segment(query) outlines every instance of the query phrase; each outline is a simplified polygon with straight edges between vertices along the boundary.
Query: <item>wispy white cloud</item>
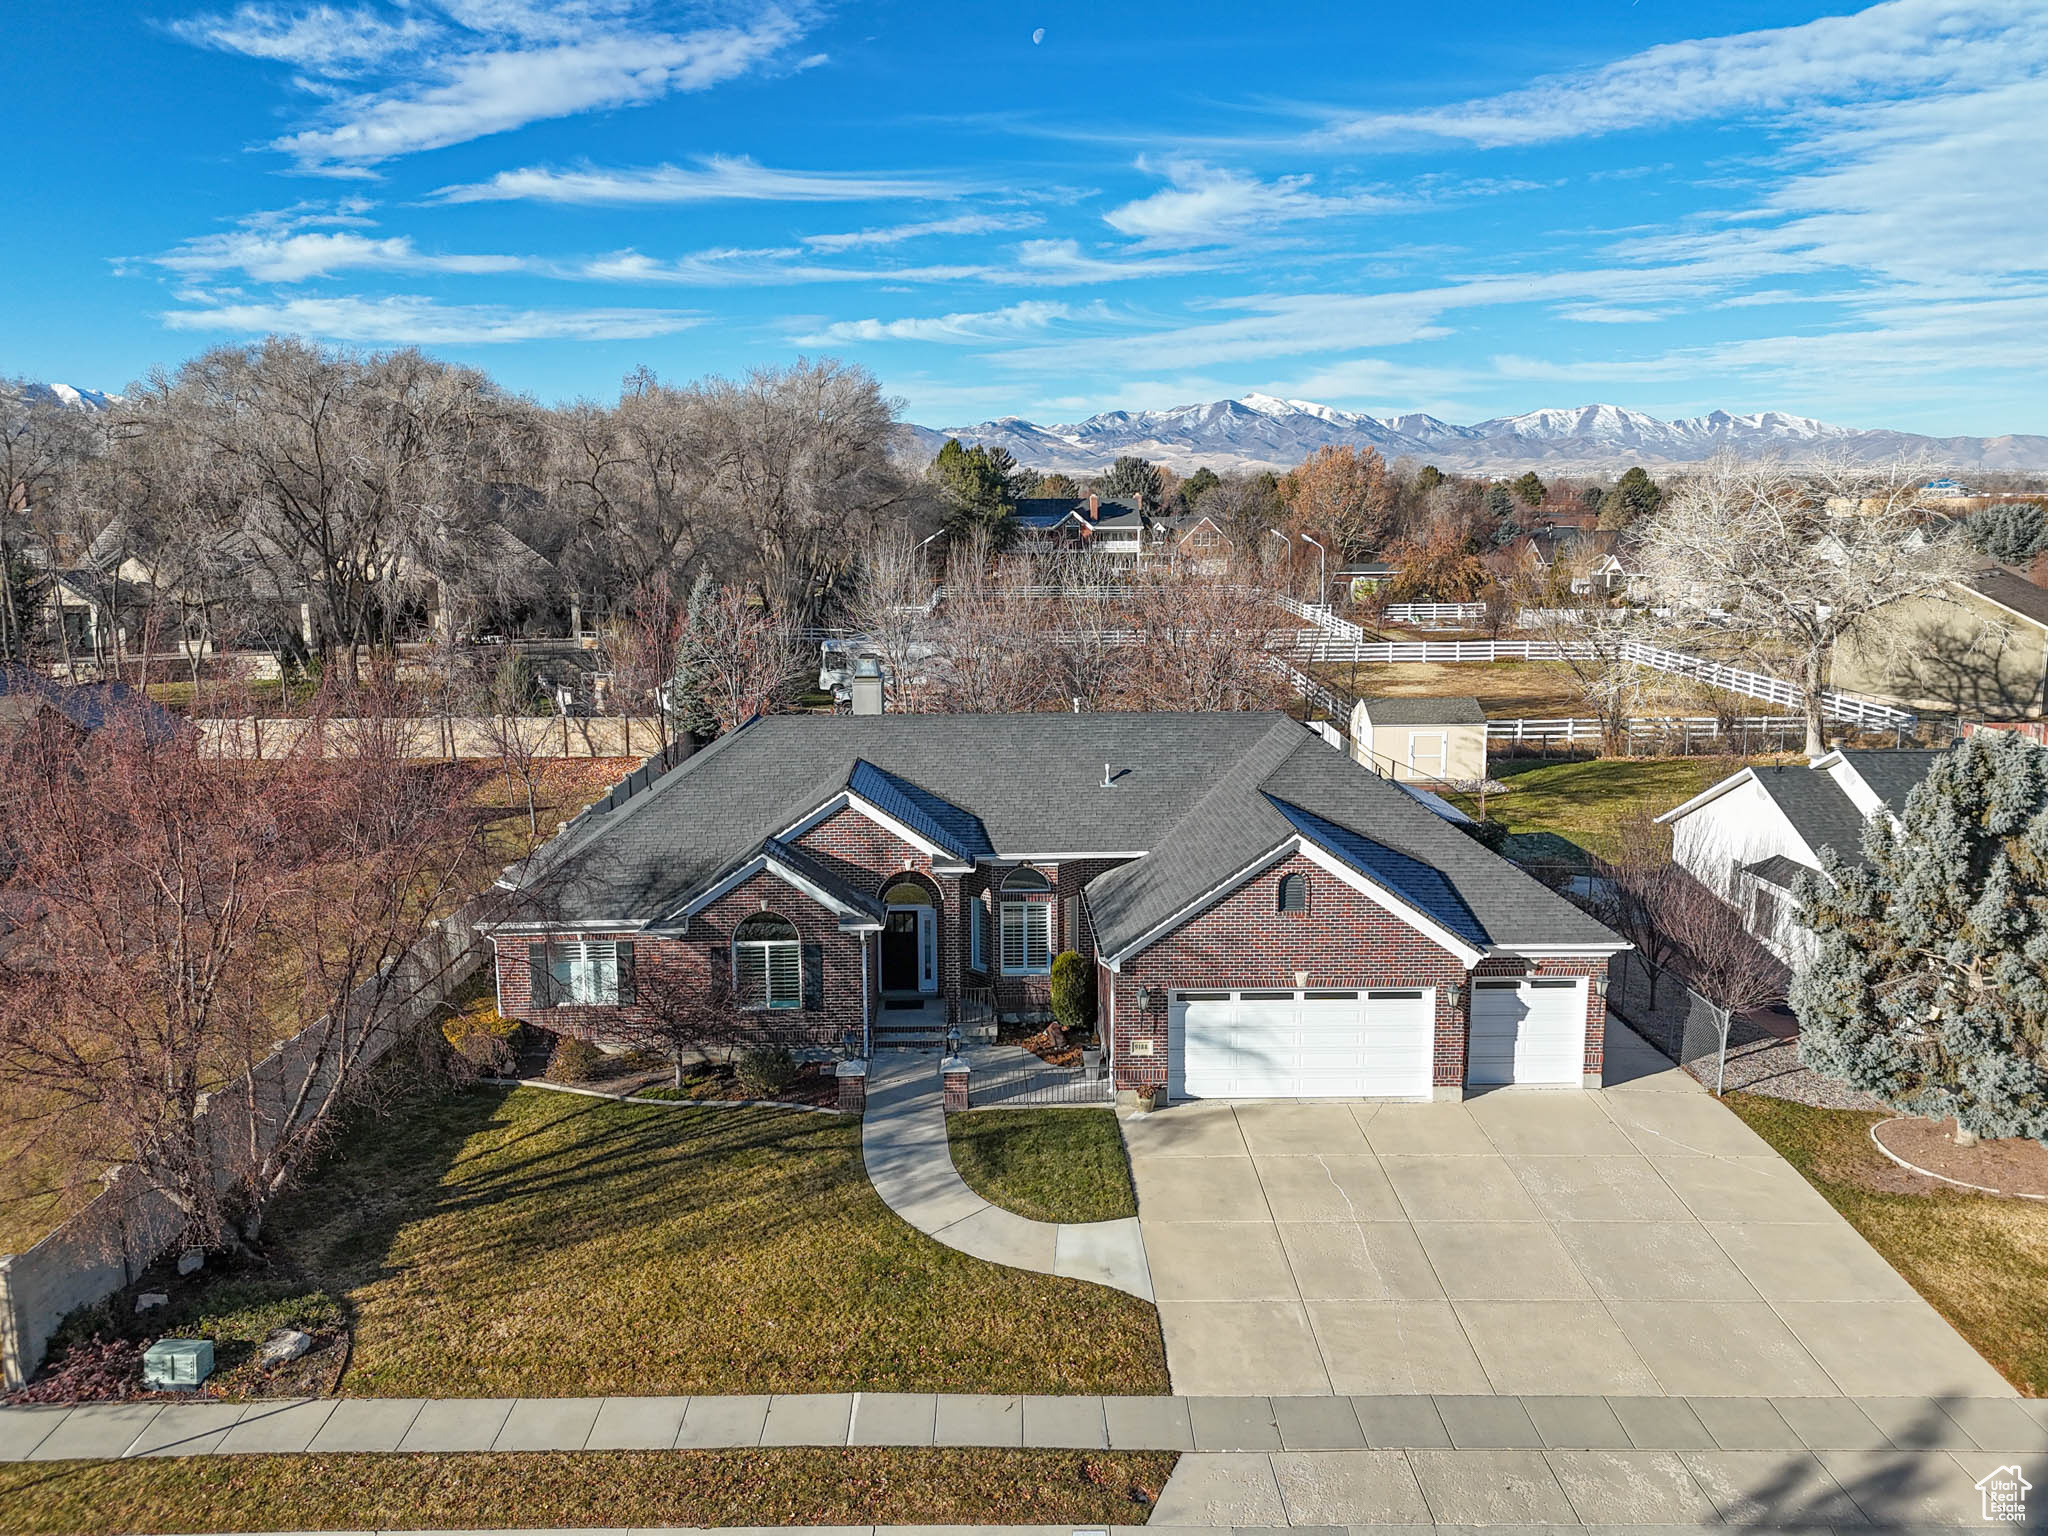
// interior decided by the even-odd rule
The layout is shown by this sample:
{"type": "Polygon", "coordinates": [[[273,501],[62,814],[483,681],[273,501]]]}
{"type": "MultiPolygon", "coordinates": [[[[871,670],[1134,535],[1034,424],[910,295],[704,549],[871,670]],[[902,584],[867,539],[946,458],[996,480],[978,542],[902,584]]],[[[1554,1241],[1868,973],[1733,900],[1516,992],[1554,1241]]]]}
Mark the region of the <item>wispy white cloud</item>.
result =
{"type": "Polygon", "coordinates": [[[881,173],[798,171],[761,166],[747,157],[703,156],[693,169],[667,165],[641,169],[586,168],[570,170],[530,167],[501,172],[486,182],[443,187],[432,195],[447,204],[521,200],[580,205],[661,205],[721,201],[828,202],[892,199],[951,199],[964,195],[970,188],[940,178],[881,173]]]}
{"type": "MultiPolygon", "coordinates": [[[[1312,189],[1310,175],[1291,175],[1269,181],[1194,161],[1172,160],[1159,167],[1171,185],[1113,209],[1104,218],[1112,228],[1156,246],[1190,246],[1220,244],[1296,222],[1403,207],[1400,200],[1370,190],[1323,194],[1312,189]]],[[[1140,169],[1151,168],[1141,159],[1140,169]]]]}
{"type": "Polygon", "coordinates": [[[342,10],[325,5],[299,11],[252,2],[225,16],[203,16],[178,24],[176,34],[205,46],[292,64],[303,72],[296,82],[324,100],[313,125],[273,142],[305,170],[356,176],[389,159],[483,137],[542,120],[645,103],[679,92],[699,91],[769,66],[808,30],[808,17],[780,6],[764,6],[748,21],[675,30],[653,23],[632,0],[565,0],[549,5],[516,0],[437,0],[438,21],[411,13],[393,22],[366,8],[342,10]],[[363,90],[354,83],[366,74],[384,81],[363,90]]]}
{"type": "Polygon", "coordinates": [[[1077,240],[1068,238],[1024,241],[1016,248],[1014,278],[1041,284],[1066,285],[1115,282],[1216,271],[1233,264],[1232,258],[1217,254],[1151,254],[1116,251],[1106,255],[1084,250],[1077,240]]]}
{"type": "Polygon", "coordinates": [[[185,19],[170,24],[173,34],[190,43],[260,59],[286,63],[324,75],[345,76],[399,55],[414,52],[439,35],[440,29],[428,19],[408,13],[391,20],[366,7],[345,8],[319,3],[294,12],[271,4],[243,4],[230,13],[185,19]]]}
{"type": "Polygon", "coordinates": [[[1890,0],[1851,15],[1823,17],[1800,25],[1663,44],[1599,68],[1541,79],[1500,95],[1420,111],[1367,113],[1335,118],[1322,136],[1338,142],[1393,142],[1422,139],[1454,140],[1482,147],[1521,145],[1874,97],[1890,100],[1933,88],[1968,86],[1973,80],[2009,78],[2016,66],[2048,60],[2048,10],[2034,0],[1890,0]]]}
{"type": "Polygon", "coordinates": [[[304,297],[272,302],[227,298],[163,314],[164,325],[174,330],[250,335],[281,333],[331,340],[385,344],[462,345],[498,344],[550,340],[635,340],[674,334],[702,322],[700,317],[685,311],[611,308],[540,310],[484,305],[444,305],[428,297],[401,295],[381,297],[304,297]]]}
{"type": "Polygon", "coordinates": [[[1013,231],[1034,227],[1042,221],[1039,214],[1025,212],[1010,214],[966,214],[848,232],[803,236],[805,245],[820,251],[838,251],[894,245],[911,240],[931,237],[973,235],[1013,231]]]}
{"type": "Polygon", "coordinates": [[[344,271],[372,271],[482,275],[518,271],[535,265],[523,257],[488,254],[444,254],[419,251],[410,236],[373,237],[351,232],[270,233],[249,229],[192,239],[150,261],[155,265],[193,278],[237,270],[258,283],[293,283],[344,271]]]}
{"type": "Polygon", "coordinates": [[[725,248],[700,251],[665,260],[628,249],[582,262],[564,274],[598,281],[709,287],[752,287],[850,283],[864,284],[949,282],[987,278],[991,269],[975,264],[888,267],[843,267],[820,264],[799,248],[725,248]]]}
{"type": "Polygon", "coordinates": [[[1667,312],[1659,309],[1635,308],[1596,304],[1563,305],[1555,311],[1561,318],[1582,323],[1605,324],[1629,324],[1652,323],[1667,318],[1667,312]]]}
{"type": "Polygon", "coordinates": [[[933,317],[916,317],[885,321],[873,318],[835,322],[797,340],[800,345],[834,345],[857,342],[910,341],[964,344],[1013,339],[1020,336],[1041,333],[1056,322],[1070,319],[1075,313],[1068,304],[1030,299],[994,311],[954,313],[933,317]]]}

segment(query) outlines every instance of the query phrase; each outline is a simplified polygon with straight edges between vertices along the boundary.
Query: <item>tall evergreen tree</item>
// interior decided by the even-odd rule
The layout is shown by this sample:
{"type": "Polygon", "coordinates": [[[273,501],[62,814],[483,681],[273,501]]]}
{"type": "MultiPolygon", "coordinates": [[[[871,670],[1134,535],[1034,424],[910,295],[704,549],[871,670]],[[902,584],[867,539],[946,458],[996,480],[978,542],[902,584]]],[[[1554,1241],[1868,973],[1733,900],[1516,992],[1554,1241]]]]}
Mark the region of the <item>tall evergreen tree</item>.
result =
{"type": "Polygon", "coordinates": [[[987,530],[994,549],[1007,548],[1016,538],[1015,508],[1019,484],[1029,473],[1018,469],[1011,454],[1001,447],[964,447],[957,439],[949,438],[936,456],[928,472],[947,502],[945,527],[950,539],[961,539],[979,527],[987,530]]]}
{"type": "Polygon", "coordinates": [[[1612,491],[1603,498],[1599,510],[1599,526],[1604,529],[1622,529],[1655,512],[1663,503],[1664,493],[1641,466],[1633,466],[1620,477],[1612,491]]]}
{"type": "Polygon", "coordinates": [[[1162,499],[1163,479],[1157,466],[1142,457],[1123,456],[1118,458],[1099,482],[1098,493],[1104,497],[1136,501],[1148,510],[1156,509],[1162,499]]]}
{"type": "Polygon", "coordinates": [[[2008,503],[1988,506],[1971,513],[1966,520],[1967,535],[1975,549],[2004,564],[2021,566],[2048,545],[2048,510],[2035,503],[2008,503]]]}
{"type": "Polygon", "coordinates": [[[2044,1072],[2044,1043],[2048,1043],[2048,753],[2012,732],[1971,736],[1950,749],[1911,793],[1897,827],[1885,816],[1874,817],[1864,835],[1865,866],[1851,867],[1828,852],[1825,878],[1808,876],[1800,893],[1802,920],[1813,936],[1813,950],[1799,963],[1789,998],[1802,1023],[1800,1051],[1806,1066],[1868,1092],[1904,1114],[1958,1120],[1958,1139],[2021,1136],[2048,1142],[2048,1072],[2044,1072]]]}
{"type": "Polygon", "coordinates": [[[1534,507],[1542,503],[1547,493],[1547,487],[1535,471],[1525,471],[1510,487],[1517,497],[1527,506],[1534,507]]]}

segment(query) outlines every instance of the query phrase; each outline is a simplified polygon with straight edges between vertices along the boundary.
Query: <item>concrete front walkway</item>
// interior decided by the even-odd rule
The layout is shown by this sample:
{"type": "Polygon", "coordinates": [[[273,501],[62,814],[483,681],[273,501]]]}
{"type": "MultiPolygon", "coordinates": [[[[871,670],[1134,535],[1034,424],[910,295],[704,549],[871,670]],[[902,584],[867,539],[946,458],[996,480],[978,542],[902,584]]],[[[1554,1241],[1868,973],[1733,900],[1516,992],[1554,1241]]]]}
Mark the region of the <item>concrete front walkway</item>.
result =
{"type": "Polygon", "coordinates": [[[1152,1283],[1139,1221],[1130,1219],[1093,1223],[1046,1223],[1029,1220],[996,1207],[969,1188],[956,1172],[950,1156],[937,1054],[927,1052],[877,1050],[871,1063],[862,1133],[863,1154],[869,1178],[886,1204],[909,1224],[948,1247],[1009,1267],[1092,1281],[1152,1302],[1152,1283]]]}
{"type": "Polygon", "coordinates": [[[1124,1121],[1174,1390],[1190,1394],[1464,1394],[1768,1396],[2010,1395],[2010,1387],[1791,1166],[1731,1112],[1619,1025],[1611,1023],[1608,1088],[1586,1092],[1498,1091],[1457,1103],[1195,1102],[1124,1121]]]}
{"type": "Polygon", "coordinates": [[[954,1446],[1176,1451],[1248,1455],[1365,1451],[1392,1453],[1455,1451],[1835,1454],[1939,1451],[1968,1456],[2048,1457],[2048,1402],[1999,1398],[1734,1398],[1437,1396],[1204,1398],[840,1393],[835,1394],[509,1399],[338,1399],[145,1402],[0,1409],[0,1462],[323,1452],[557,1452],[784,1447],[954,1446]]]}

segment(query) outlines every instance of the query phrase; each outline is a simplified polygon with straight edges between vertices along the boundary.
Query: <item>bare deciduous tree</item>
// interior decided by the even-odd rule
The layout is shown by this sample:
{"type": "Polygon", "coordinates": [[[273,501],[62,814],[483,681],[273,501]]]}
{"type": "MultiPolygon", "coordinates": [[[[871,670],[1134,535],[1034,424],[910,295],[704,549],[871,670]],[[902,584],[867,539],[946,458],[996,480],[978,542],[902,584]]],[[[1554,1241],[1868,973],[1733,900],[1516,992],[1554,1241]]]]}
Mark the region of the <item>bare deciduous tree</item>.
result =
{"type": "Polygon", "coordinates": [[[1808,754],[1824,750],[1822,702],[1837,642],[1852,631],[1874,640],[1885,632],[1881,614],[1909,598],[1939,597],[1973,565],[1965,540],[1926,515],[1921,498],[1927,467],[1907,460],[1875,465],[1841,459],[1822,459],[1796,466],[1777,458],[1746,460],[1723,453],[1678,482],[1644,526],[1641,559],[1645,578],[1683,621],[1720,613],[1735,631],[1775,637],[1792,650],[1803,695],[1808,754]]]}

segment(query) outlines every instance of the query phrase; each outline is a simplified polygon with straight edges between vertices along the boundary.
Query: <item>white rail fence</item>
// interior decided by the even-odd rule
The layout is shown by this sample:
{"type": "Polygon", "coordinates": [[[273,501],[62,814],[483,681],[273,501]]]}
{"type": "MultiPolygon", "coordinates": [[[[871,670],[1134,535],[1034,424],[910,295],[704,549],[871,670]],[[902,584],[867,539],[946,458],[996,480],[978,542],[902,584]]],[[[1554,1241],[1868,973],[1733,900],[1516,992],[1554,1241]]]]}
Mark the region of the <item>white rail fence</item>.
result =
{"type": "MultiPolygon", "coordinates": [[[[1724,742],[1794,744],[1803,739],[1804,720],[1797,716],[1741,717],[1726,721],[1711,716],[1695,717],[1633,717],[1626,726],[1630,751],[1643,742],[1685,750],[1724,742]]],[[[1601,745],[1603,738],[1599,720],[1588,717],[1553,719],[1491,719],[1486,726],[1490,748],[1498,744],[1549,746],[1601,745]]]]}
{"type": "Polygon", "coordinates": [[[1414,625],[1420,627],[1454,627],[1481,622],[1487,617],[1488,605],[1482,602],[1455,603],[1418,602],[1389,604],[1381,614],[1386,623],[1414,625]]]}
{"type": "MultiPolygon", "coordinates": [[[[20,1388],[39,1366],[49,1339],[67,1313],[102,1300],[127,1285],[165,1253],[178,1234],[179,1222],[167,1196],[142,1181],[133,1168],[121,1168],[107,1176],[103,1191],[24,1253],[0,1256],[0,1382],[9,1390],[20,1388]]],[[[379,1060],[479,968],[488,949],[466,912],[441,921],[382,976],[371,978],[355,991],[343,1016],[361,1044],[360,1062],[379,1060]]],[[[201,1130],[227,1185],[228,1170],[248,1162],[253,1114],[259,1141],[272,1137],[303,1083],[334,1070],[333,1019],[325,1016],[208,1097],[201,1130]]]]}

